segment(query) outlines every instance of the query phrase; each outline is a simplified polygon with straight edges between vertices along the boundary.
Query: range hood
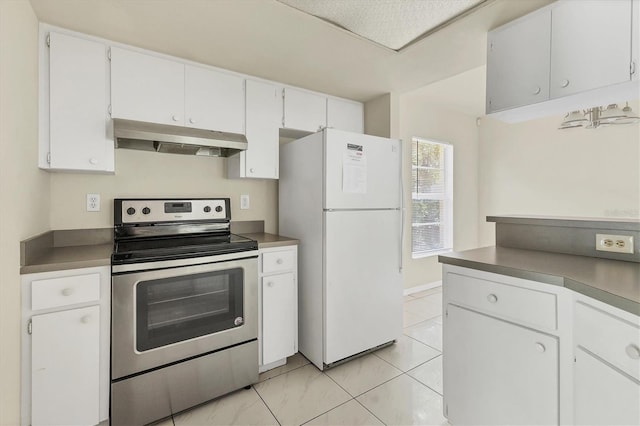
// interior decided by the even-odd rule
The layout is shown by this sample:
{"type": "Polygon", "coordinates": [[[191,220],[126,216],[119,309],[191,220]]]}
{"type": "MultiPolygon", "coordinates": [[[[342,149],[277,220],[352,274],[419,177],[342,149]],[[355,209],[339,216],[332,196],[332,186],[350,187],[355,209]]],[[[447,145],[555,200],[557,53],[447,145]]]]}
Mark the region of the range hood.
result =
{"type": "Polygon", "coordinates": [[[175,126],[142,122],[120,119],[114,119],[114,135],[116,148],[121,148],[179,154],[222,157],[228,157],[248,148],[246,136],[242,134],[205,130],[179,126],[175,126]]]}

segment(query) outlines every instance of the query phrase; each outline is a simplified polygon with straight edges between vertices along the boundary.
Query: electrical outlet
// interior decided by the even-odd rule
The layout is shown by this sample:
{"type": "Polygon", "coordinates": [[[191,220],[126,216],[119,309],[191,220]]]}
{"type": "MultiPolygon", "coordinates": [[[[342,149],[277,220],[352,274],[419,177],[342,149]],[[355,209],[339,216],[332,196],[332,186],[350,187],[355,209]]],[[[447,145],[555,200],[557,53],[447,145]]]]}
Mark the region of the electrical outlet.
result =
{"type": "Polygon", "coordinates": [[[86,207],[87,211],[92,212],[96,212],[100,211],[100,194],[87,194],[86,199],[86,207]]]}
{"type": "Polygon", "coordinates": [[[632,236],[619,235],[601,234],[596,234],[596,250],[601,251],[605,251],[619,253],[625,253],[632,254],[634,253],[633,238],[632,236]]]}
{"type": "Polygon", "coordinates": [[[249,195],[241,195],[240,198],[240,209],[249,209],[250,207],[250,199],[249,195]]]}

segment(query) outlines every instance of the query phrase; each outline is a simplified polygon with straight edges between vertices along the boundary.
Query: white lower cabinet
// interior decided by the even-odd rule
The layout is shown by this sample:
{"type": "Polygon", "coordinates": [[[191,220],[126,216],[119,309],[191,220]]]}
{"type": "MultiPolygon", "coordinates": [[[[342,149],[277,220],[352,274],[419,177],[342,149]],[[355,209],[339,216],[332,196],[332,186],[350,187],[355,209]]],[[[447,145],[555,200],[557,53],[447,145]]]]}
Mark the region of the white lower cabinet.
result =
{"type": "Polygon", "coordinates": [[[99,423],[99,386],[100,306],[88,307],[32,316],[32,401],[32,425],[93,425],[99,423]]]}
{"type": "Polygon", "coordinates": [[[285,358],[295,353],[296,328],[292,322],[296,321],[295,278],[293,272],[283,274],[273,275],[262,278],[262,364],[269,364],[285,358]]]}
{"type": "Polygon", "coordinates": [[[92,268],[58,271],[22,275],[22,396],[21,425],[95,425],[108,418],[109,398],[110,268],[106,266],[92,268]]]}
{"type": "Polygon", "coordinates": [[[259,331],[260,351],[260,372],[285,364],[287,358],[297,352],[298,315],[297,310],[297,246],[285,246],[272,248],[260,249],[260,317],[259,331]]]}
{"type": "Polygon", "coordinates": [[[558,423],[558,343],[557,338],[486,315],[450,304],[446,308],[446,319],[444,377],[444,390],[449,421],[453,424],[525,424],[546,425],[558,423]]]}
{"type": "Polygon", "coordinates": [[[579,296],[574,306],[574,412],[576,424],[605,425],[640,425],[640,317],[588,298],[579,296]]]}
{"type": "Polygon", "coordinates": [[[574,387],[575,424],[582,425],[640,425],[640,383],[609,364],[605,361],[578,347],[575,354],[574,387]]]}
{"type": "Polygon", "coordinates": [[[601,425],[640,425],[640,316],[628,312],[560,286],[444,264],[443,273],[444,333],[443,364],[443,390],[445,414],[452,425],[475,424],[545,425],[550,424],[601,425]]]}

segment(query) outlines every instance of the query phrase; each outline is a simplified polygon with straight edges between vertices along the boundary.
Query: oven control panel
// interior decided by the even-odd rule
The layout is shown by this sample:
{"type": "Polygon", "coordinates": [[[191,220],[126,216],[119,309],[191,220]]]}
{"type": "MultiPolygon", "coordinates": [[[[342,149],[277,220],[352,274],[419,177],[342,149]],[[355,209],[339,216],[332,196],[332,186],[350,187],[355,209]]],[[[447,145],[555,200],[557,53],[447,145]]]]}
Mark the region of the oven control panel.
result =
{"type": "Polygon", "coordinates": [[[114,224],[153,222],[170,222],[211,220],[230,221],[229,199],[222,198],[218,199],[114,199],[114,224]]]}

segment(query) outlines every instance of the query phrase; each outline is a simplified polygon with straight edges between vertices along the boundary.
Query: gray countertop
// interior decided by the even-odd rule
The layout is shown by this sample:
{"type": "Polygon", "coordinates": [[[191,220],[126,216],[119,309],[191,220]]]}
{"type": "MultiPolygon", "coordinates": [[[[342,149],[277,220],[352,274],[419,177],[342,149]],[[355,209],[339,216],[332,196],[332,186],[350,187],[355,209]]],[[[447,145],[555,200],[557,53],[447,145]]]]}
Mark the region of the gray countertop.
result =
{"type": "Polygon", "coordinates": [[[94,245],[87,245],[60,247],[51,247],[47,250],[42,250],[40,254],[21,267],[20,273],[24,274],[62,270],[84,268],[100,266],[109,266],[111,263],[111,256],[113,249],[113,244],[98,244],[94,245]]]}
{"type": "Polygon", "coordinates": [[[562,286],[640,316],[640,263],[590,257],[502,247],[486,247],[441,255],[438,260],[442,263],[475,269],[562,286]]]}
{"type": "MultiPolygon", "coordinates": [[[[99,229],[97,230],[76,230],[50,231],[22,242],[21,247],[21,264],[20,273],[25,274],[102,266],[109,266],[111,262],[111,255],[113,250],[112,229],[99,229]]],[[[242,233],[241,235],[258,241],[259,248],[265,248],[296,245],[300,242],[296,239],[262,232],[242,233]]]]}
{"type": "Polygon", "coordinates": [[[261,232],[255,233],[245,233],[240,235],[257,241],[260,249],[267,248],[284,246],[293,245],[297,245],[299,242],[299,240],[283,236],[261,232]]]}

